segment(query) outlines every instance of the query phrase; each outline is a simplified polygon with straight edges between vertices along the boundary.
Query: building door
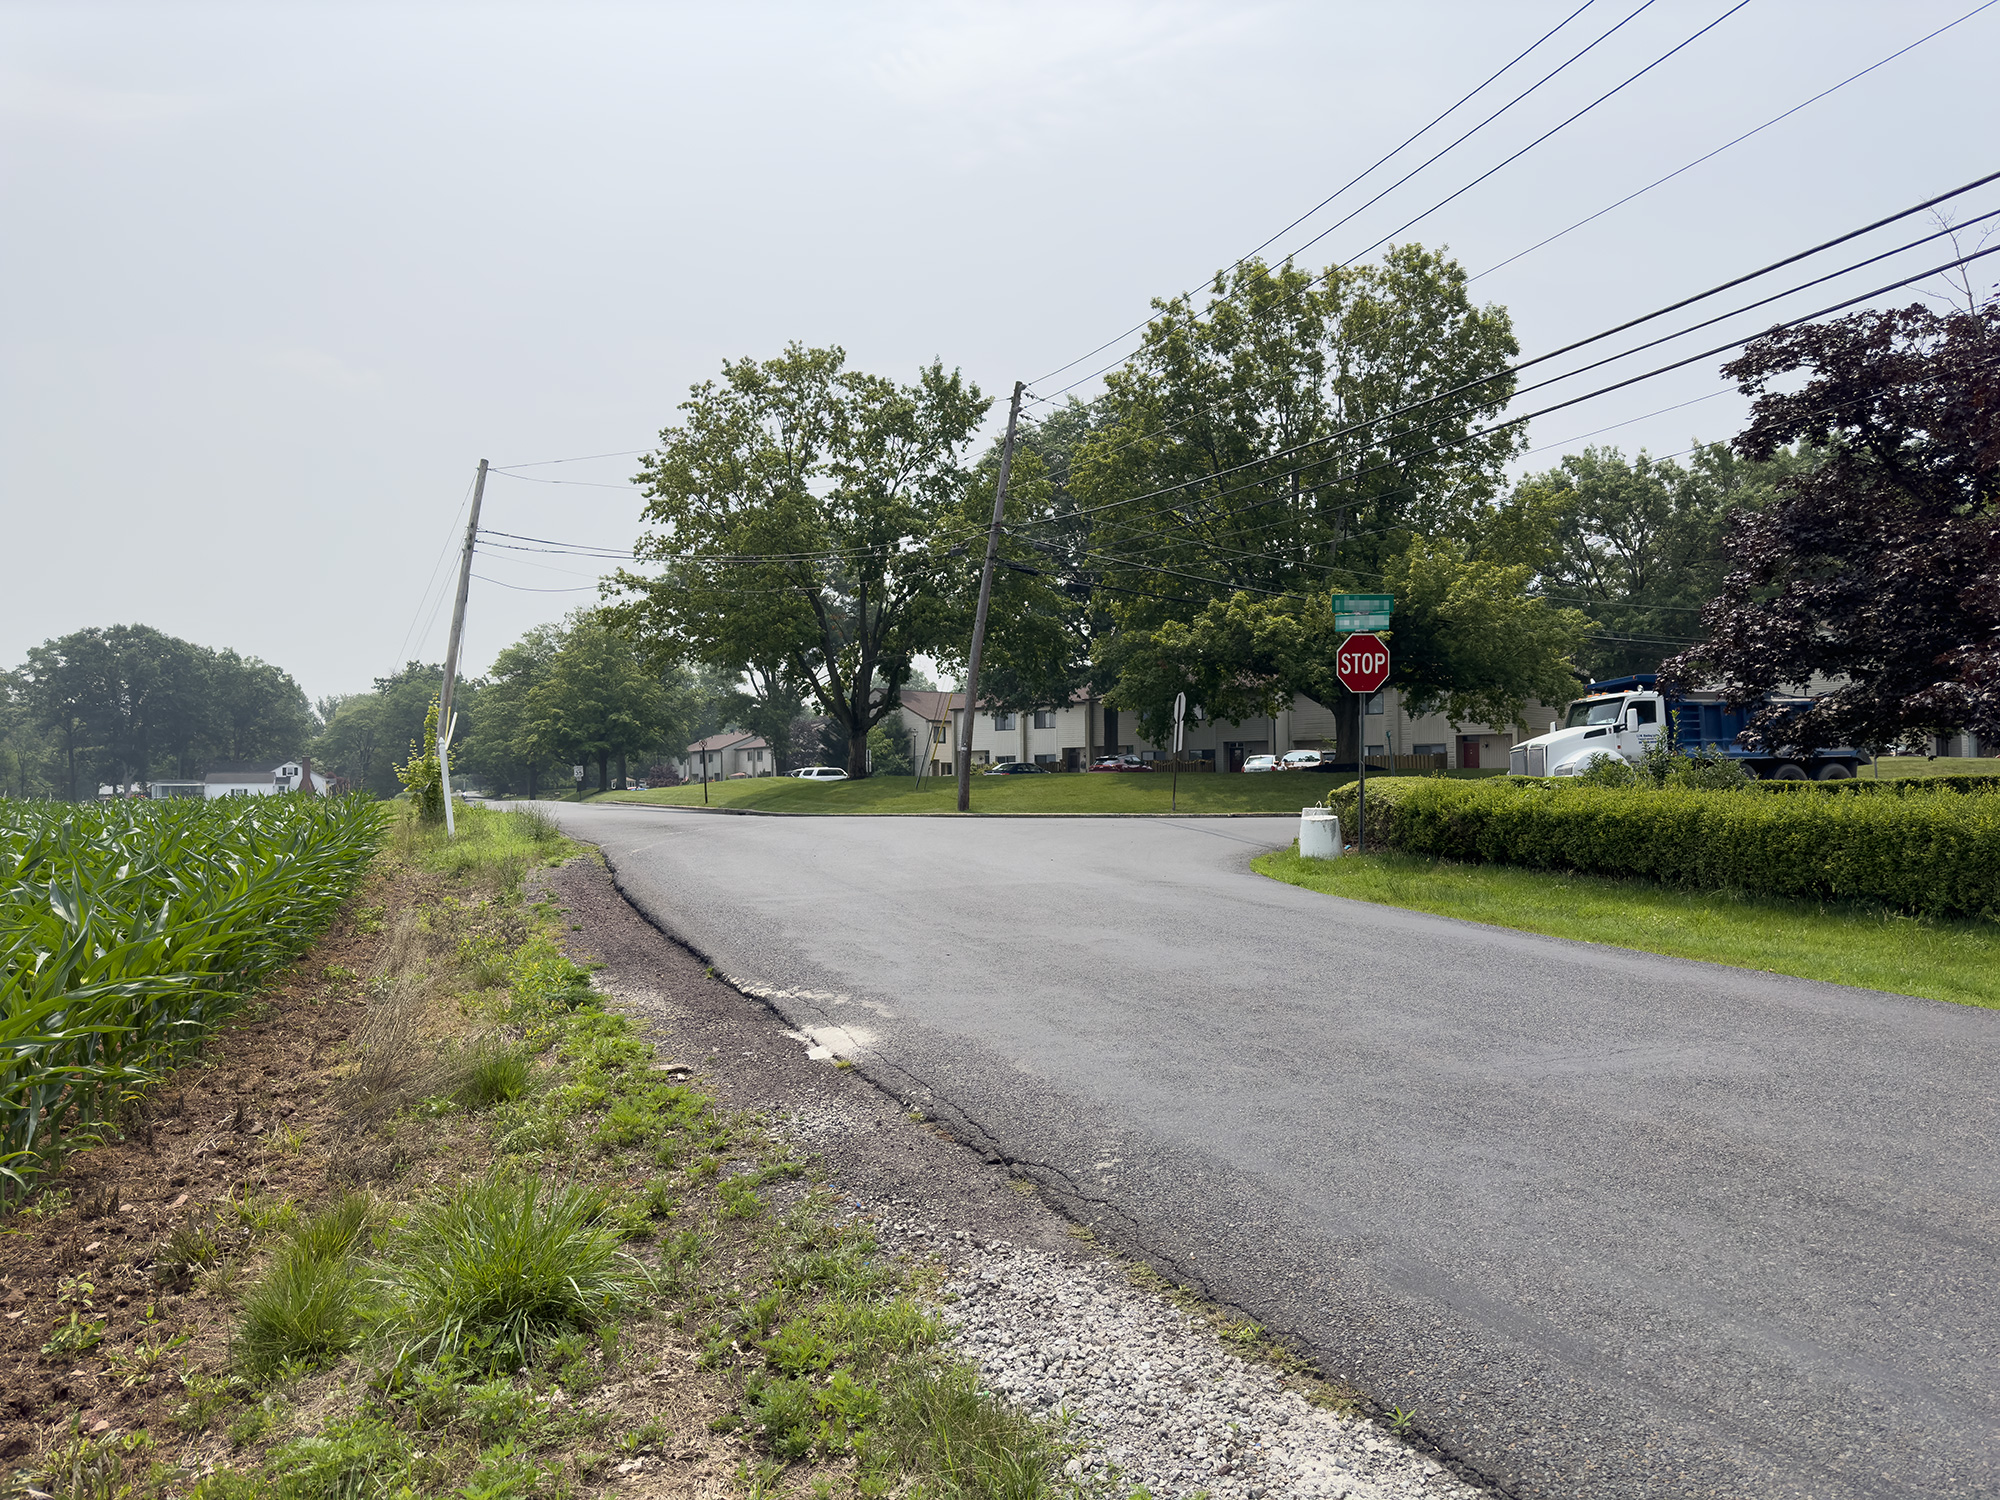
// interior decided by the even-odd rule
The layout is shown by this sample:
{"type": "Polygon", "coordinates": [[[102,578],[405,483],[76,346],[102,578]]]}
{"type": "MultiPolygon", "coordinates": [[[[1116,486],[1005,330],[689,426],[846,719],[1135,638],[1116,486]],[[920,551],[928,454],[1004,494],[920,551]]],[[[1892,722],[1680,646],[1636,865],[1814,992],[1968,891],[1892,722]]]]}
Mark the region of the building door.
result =
{"type": "Polygon", "coordinates": [[[1242,771],[1246,757],[1244,742],[1227,742],[1225,747],[1226,751],[1226,772],[1236,773],[1242,771]]]}
{"type": "Polygon", "coordinates": [[[1458,763],[1460,769],[1480,769],[1480,742],[1477,736],[1460,736],[1458,740],[1459,754],[1458,763]]]}

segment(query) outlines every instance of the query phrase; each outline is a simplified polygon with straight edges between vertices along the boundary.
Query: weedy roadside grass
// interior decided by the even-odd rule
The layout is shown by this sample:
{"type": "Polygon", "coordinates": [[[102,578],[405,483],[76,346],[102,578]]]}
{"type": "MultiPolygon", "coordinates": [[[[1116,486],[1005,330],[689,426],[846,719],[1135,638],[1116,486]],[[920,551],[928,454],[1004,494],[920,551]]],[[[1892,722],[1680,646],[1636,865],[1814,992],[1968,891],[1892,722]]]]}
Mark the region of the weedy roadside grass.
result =
{"type": "MultiPolygon", "coordinates": [[[[590,984],[590,971],[564,951],[562,913],[526,887],[526,872],[580,852],[533,815],[467,809],[459,847],[405,820],[393,828],[385,858],[436,876],[412,909],[383,911],[379,970],[367,978],[371,1023],[356,1031],[340,1093],[347,1135],[329,1152],[325,1194],[315,1202],[233,1202],[190,1218],[156,1254],[154,1275],[233,1294],[233,1335],[220,1361],[183,1363],[172,1433],[68,1431],[47,1444],[26,1475],[36,1489],[80,1500],[352,1500],[423,1495],[564,1500],[607,1490],[619,1464],[648,1466],[651,1485],[681,1466],[757,1495],[1038,1499],[1086,1492],[1061,1472],[1073,1448],[1063,1430],[998,1401],[948,1349],[934,1306],[941,1269],[897,1260],[824,1192],[809,1161],[657,1060],[653,1045],[590,984]]],[[[79,1305],[77,1340],[89,1337],[90,1308],[79,1305]]]]}
{"type": "Polygon", "coordinates": [[[1326,860],[1301,858],[1293,847],[1254,859],[1251,868],[1271,878],[1322,893],[1548,935],[1987,1008],[2000,1008],[2000,921],[1920,918],[1861,903],[1819,903],[1730,892],[1684,890],[1638,879],[1626,880],[1380,853],[1326,860]]]}

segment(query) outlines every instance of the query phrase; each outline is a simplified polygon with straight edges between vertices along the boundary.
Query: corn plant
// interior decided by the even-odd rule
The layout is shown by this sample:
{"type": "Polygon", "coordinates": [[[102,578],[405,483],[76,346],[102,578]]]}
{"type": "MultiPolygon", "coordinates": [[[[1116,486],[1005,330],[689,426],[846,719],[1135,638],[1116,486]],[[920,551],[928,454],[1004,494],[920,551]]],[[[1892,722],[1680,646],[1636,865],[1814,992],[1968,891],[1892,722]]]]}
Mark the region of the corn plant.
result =
{"type": "Polygon", "coordinates": [[[329,922],[373,855],[381,834],[380,809],[364,799],[289,796],[74,805],[0,802],[0,1197],[16,1196],[74,1140],[105,1118],[132,1090],[154,1079],[237,1007],[263,977],[301,952],[329,922]]]}

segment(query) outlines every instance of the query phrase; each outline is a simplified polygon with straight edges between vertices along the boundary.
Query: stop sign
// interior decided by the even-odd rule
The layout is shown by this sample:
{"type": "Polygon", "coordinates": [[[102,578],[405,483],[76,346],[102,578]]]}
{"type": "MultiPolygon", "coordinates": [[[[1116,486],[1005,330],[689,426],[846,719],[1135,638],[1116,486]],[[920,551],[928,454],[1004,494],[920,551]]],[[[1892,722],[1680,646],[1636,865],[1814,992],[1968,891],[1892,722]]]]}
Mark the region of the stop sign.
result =
{"type": "Polygon", "coordinates": [[[1348,689],[1358,694],[1369,694],[1382,687],[1390,673],[1389,647],[1374,633],[1361,633],[1349,637],[1339,648],[1336,659],[1336,668],[1339,679],[1348,689]]]}

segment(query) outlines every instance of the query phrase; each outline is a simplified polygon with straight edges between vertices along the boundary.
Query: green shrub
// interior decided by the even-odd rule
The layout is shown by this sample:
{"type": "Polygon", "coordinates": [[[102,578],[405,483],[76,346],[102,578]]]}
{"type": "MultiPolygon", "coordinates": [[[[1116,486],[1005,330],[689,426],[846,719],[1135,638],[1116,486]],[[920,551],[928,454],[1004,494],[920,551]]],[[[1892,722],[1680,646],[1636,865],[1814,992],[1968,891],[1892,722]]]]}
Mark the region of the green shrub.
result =
{"type": "Polygon", "coordinates": [[[392,1249],[387,1280],[401,1337],[400,1358],[511,1370],[527,1365],[538,1343],[570,1331],[590,1328],[631,1308],[646,1283],[643,1270],[620,1250],[620,1235],[606,1220],[604,1196],[578,1183],[547,1187],[537,1179],[494,1174],[421,1211],[392,1249]]]}
{"type": "Polygon", "coordinates": [[[1641,774],[1620,756],[1610,752],[1601,752],[1592,759],[1589,767],[1576,778],[1580,784],[1611,788],[1635,787],[1641,784],[1641,774]]]}
{"type": "Polygon", "coordinates": [[[2000,795],[1829,796],[1810,793],[1750,796],[1676,788],[1619,790],[1519,779],[1472,782],[1409,778],[1369,810],[1390,847],[1410,854],[1616,876],[1643,876],[1676,885],[1818,899],[1871,899],[1905,911],[1968,917],[2000,910],[2000,795]]]}

